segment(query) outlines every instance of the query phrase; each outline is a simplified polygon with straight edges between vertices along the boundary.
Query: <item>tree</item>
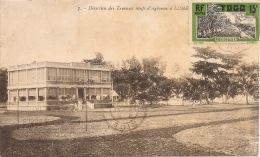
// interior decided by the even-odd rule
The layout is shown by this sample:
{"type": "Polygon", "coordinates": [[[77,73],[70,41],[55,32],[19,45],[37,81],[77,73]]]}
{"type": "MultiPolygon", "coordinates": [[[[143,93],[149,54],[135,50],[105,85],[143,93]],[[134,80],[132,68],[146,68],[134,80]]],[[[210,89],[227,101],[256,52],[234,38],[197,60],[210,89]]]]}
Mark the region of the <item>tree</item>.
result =
{"type": "Polygon", "coordinates": [[[194,101],[199,101],[200,103],[201,104],[204,99],[208,104],[210,99],[212,99],[211,100],[215,98],[215,95],[216,93],[213,86],[212,82],[207,79],[197,79],[190,77],[192,78],[186,78],[187,82],[183,88],[183,98],[187,100],[194,101]]]}
{"type": "Polygon", "coordinates": [[[157,102],[160,96],[160,83],[164,80],[164,76],[163,75],[165,71],[166,67],[166,63],[162,61],[161,62],[161,57],[150,57],[148,58],[143,58],[142,62],[143,66],[143,76],[145,76],[145,77],[143,81],[144,83],[149,85],[147,87],[142,89],[143,92],[141,92],[142,98],[145,99],[150,102],[151,105],[157,102]]]}
{"type": "Polygon", "coordinates": [[[121,69],[119,70],[115,70],[112,75],[114,87],[115,91],[120,94],[121,98],[126,99],[131,99],[136,97],[139,91],[140,85],[140,83],[144,80],[141,78],[143,78],[142,74],[138,71],[134,69],[121,69]]]}
{"type": "Polygon", "coordinates": [[[159,76],[149,75],[145,73],[142,73],[142,81],[140,83],[139,94],[137,98],[138,99],[144,100],[150,102],[150,105],[156,104],[159,99],[163,99],[164,96],[164,99],[166,95],[163,95],[162,90],[163,92],[163,90],[160,85],[163,81],[165,78],[163,76],[159,76]]]}
{"type": "Polygon", "coordinates": [[[256,91],[258,94],[259,88],[258,84],[259,82],[259,68],[258,63],[252,63],[248,64],[246,63],[242,63],[236,68],[237,74],[236,72],[236,77],[238,84],[240,88],[239,88],[245,96],[247,105],[248,103],[248,96],[251,95],[255,97],[257,97],[255,94],[256,91]]]}
{"type": "Polygon", "coordinates": [[[198,28],[197,26],[198,32],[198,37],[201,38],[211,38],[214,36],[218,35],[220,29],[224,27],[226,24],[227,20],[227,16],[221,12],[218,12],[219,9],[221,9],[221,6],[215,4],[211,4],[207,6],[207,16],[198,16],[198,28]]]}
{"type": "Polygon", "coordinates": [[[7,101],[8,97],[7,92],[8,76],[7,69],[5,68],[1,68],[0,71],[0,103],[5,103],[7,101]]]}
{"type": "Polygon", "coordinates": [[[88,63],[89,62],[94,65],[108,65],[108,62],[104,61],[104,57],[102,53],[98,52],[96,52],[95,55],[96,55],[95,58],[91,59],[83,59],[83,62],[88,63]]]}
{"type": "Polygon", "coordinates": [[[184,91],[186,87],[188,84],[187,79],[185,78],[175,78],[173,82],[172,80],[173,86],[173,93],[176,97],[177,98],[182,98],[183,100],[184,91]]]}
{"type": "Polygon", "coordinates": [[[163,74],[166,66],[165,62],[161,62],[160,58],[154,58],[152,57],[148,58],[144,58],[141,63],[136,57],[133,57],[129,59],[124,61],[123,62],[123,66],[121,69],[114,71],[113,76],[114,87],[117,92],[123,98],[134,100],[136,99],[149,101],[152,104],[158,100],[160,96],[160,90],[159,86],[162,81],[164,78],[163,74]]]}
{"type": "Polygon", "coordinates": [[[121,69],[117,70],[116,69],[113,73],[112,79],[113,77],[114,88],[119,95],[124,99],[129,99],[134,98],[137,96],[140,86],[141,82],[143,81],[143,77],[141,73],[142,67],[140,61],[133,56],[133,57],[127,60],[123,61],[123,65],[121,69]]]}
{"type": "Polygon", "coordinates": [[[142,68],[142,65],[138,59],[134,56],[133,57],[127,60],[123,61],[123,67],[124,69],[135,70],[139,72],[141,72],[142,68]]]}
{"type": "Polygon", "coordinates": [[[192,56],[201,60],[199,60],[193,63],[192,64],[192,68],[189,69],[194,73],[199,75],[203,77],[203,79],[209,81],[208,84],[212,84],[211,85],[207,87],[214,87],[214,89],[218,94],[214,94],[215,92],[209,94],[209,96],[217,96],[220,94],[223,98],[228,92],[228,88],[232,83],[230,79],[236,66],[241,62],[242,56],[241,54],[226,54],[220,53],[208,47],[204,48],[194,48],[196,52],[196,54],[192,56]]]}
{"type": "Polygon", "coordinates": [[[162,76],[165,71],[166,67],[166,63],[161,61],[161,57],[152,57],[148,58],[143,58],[143,69],[144,73],[148,74],[150,76],[162,76]]]}
{"type": "Polygon", "coordinates": [[[173,79],[169,79],[165,77],[166,78],[163,78],[159,85],[160,96],[162,96],[164,100],[168,101],[171,97],[173,93],[175,82],[175,80],[173,79]]]}

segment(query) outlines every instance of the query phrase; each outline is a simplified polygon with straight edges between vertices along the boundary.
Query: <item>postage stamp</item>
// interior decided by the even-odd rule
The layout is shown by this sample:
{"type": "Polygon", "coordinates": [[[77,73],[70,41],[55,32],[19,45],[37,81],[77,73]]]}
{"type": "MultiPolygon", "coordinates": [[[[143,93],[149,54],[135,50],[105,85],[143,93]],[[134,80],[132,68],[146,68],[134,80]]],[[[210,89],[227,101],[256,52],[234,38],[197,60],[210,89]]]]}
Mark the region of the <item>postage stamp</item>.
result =
{"type": "Polygon", "coordinates": [[[254,2],[250,3],[244,3],[240,2],[236,3],[232,2],[233,3],[225,2],[193,2],[191,7],[192,7],[191,11],[192,25],[191,24],[192,30],[192,42],[254,42],[259,41],[259,3],[254,2]]]}

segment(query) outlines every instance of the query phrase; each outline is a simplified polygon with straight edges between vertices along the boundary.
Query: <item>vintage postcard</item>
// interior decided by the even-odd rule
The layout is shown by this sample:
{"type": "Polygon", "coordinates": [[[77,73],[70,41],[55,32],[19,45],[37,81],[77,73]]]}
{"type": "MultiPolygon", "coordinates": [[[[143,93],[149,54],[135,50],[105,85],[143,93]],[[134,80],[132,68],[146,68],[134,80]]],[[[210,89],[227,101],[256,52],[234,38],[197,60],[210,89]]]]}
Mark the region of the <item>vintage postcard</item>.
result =
{"type": "Polygon", "coordinates": [[[254,0],[65,0],[0,0],[0,157],[22,156],[26,157],[87,156],[259,156],[259,62],[260,0],[254,0]]]}

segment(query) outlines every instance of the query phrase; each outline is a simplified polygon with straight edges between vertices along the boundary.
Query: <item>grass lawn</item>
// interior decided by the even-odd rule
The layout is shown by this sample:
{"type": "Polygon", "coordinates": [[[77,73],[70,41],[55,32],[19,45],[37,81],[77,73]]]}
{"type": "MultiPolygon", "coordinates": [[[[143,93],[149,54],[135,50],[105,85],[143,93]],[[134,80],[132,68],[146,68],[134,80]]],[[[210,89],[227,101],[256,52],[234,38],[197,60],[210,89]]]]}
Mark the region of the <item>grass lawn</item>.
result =
{"type": "MultiPolygon", "coordinates": [[[[4,125],[0,126],[0,156],[116,156],[125,156],[171,155],[242,155],[253,155],[257,152],[256,148],[258,136],[258,125],[254,122],[258,120],[258,104],[247,105],[226,104],[208,105],[198,106],[194,108],[190,106],[164,106],[157,108],[150,108],[146,110],[146,114],[140,114],[137,119],[145,119],[135,130],[123,132],[116,130],[108,126],[108,123],[116,120],[111,117],[111,112],[107,110],[75,112],[67,111],[29,112],[19,112],[19,116],[24,117],[29,116],[41,116],[56,117],[51,121],[28,124],[4,125]],[[242,146],[249,142],[253,145],[251,150],[242,146]],[[228,143],[229,147],[227,152],[222,143],[228,143]],[[236,131],[238,128],[244,130],[246,126],[248,131],[236,131]],[[234,134],[233,138],[226,139],[230,134],[234,134]],[[212,138],[207,138],[207,134],[214,135],[212,138]],[[237,139],[236,144],[232,143],[232,139],[237,139]],[[190,138],[185,138],[188,134],[190,138]]],[[[116,113],[118,116],[116,121],[120,123],[130,120],[128,117],[131,112],[127,110],[122,110],[116,113]]],[[[7,112],[0,114],[3,117],[16,117],[17,112],[7,112]]]]}

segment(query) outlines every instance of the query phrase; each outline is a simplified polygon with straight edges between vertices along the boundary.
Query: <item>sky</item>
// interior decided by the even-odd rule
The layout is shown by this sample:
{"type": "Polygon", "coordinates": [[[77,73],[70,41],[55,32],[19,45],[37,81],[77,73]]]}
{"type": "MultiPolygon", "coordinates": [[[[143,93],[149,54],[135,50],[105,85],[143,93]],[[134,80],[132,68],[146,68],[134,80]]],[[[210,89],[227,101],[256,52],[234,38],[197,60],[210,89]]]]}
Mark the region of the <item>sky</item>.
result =
{"type": "MultiPolygon", "coordinates": [[[[19,64],[28,64],[34,61],[80,62],[84,59],[90,59],[94,57],[96,52],[100,52],[104,55],[105,59],[116,63],[129,58],[135,56],[139,59],[146,57],[162,57],[162,61],[167,62],[167,68],[166,73],[170,76],[172,68],[176,65],[180,65],[183,71],[187,71],[192,61],[191,53],[194,53],[193,47],[198,45],[189,44],[190,33],[189,22],[191,19],[187,10],[163,11],[140,11],[134,10],[130,11],[122,10],[116,10],[117,6],[124,7],[171,7],[188,6],[187,1],[179,1],[165,0],[161,1],[151,0],[120,0],[55,0],[1,0],[0,7],[0,66],[6,67],[19,64]],[[102,10],[88,10],[89,6],[100,7],[115,7],[114,11],[102,10]]],[[[248,60],[258,60],[258,45],[254,45],[248,50],[248,60]]],[[[218,50],[219,46],[213,45],[218,50]]]]}

